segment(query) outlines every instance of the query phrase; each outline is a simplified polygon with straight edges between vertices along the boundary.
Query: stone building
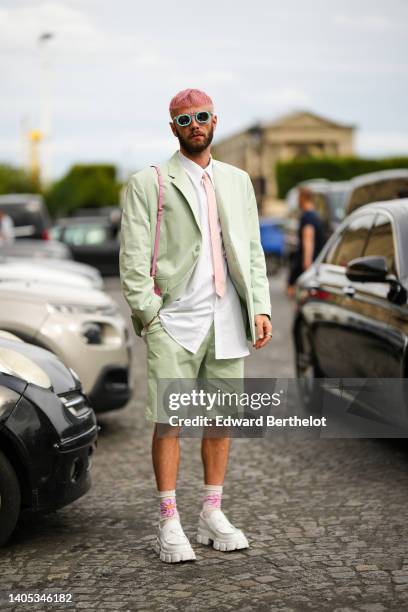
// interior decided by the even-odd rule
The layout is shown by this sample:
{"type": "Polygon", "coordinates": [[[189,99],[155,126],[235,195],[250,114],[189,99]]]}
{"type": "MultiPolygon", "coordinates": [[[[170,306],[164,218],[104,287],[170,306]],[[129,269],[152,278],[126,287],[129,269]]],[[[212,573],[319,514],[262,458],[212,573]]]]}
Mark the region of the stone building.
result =
{"type": "Polygon", "coordinates": [[[258,123],[242,131],[215,143],[213,150],[214,158],[237,166],[247,171],[250,175],[253,182],[259,204],[263,213],[269,212],[278,199],[277,186],[275,175],[275,166],[278,161],[286,161],[307,155],[342,156],[353,155],[353,138],[355,127],[351,125],[344,125],[307,111],[295,112],[268,123],[258,123]]]}

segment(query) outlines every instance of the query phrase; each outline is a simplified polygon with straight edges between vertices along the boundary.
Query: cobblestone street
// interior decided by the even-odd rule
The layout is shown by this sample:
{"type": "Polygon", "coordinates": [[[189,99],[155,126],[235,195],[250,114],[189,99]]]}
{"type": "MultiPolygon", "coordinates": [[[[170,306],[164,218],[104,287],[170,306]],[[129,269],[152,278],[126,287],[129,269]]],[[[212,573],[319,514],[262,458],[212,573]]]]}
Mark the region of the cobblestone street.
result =
{"type": "MultiPolygon", "coordinates": [[[[158,513],[158,507],[150,457],[151,427],[144,422],[145,372],[145,345],[140,338],[134,340],[134,360],[135,400],[124,410],[101,417],[99,442],[93,465],[93,487],[86,496],[54,514],[22,517],[10,543],[0,551],[0,610],[179,610],[301,611],[312,610],[377,612],[408,610],[408,450],[403,440],[321,440],[247,439],[233,440],[227,480],[224,489],[223,508],[230,520],[244,530],[250,542],[250,549],[225,554],[195,543],[195,529],[202,497],[199,439],[183,439],[177,502],[185,531],[191,540],[197,556],[196,563],[162,564],[152,549],[158,513]],[[9,593],[72,593],[72,604],[7,604],[9,593]]],[[[283,277],[271,279],[274,338],[264,351],[254,352],[246,361],[247,377],[290,377],[294,376],[291,331],[292,308],[283,293],[283,277]]],[[[116,278],[108,281],[109,290],[127,313],[116,278]]]]}

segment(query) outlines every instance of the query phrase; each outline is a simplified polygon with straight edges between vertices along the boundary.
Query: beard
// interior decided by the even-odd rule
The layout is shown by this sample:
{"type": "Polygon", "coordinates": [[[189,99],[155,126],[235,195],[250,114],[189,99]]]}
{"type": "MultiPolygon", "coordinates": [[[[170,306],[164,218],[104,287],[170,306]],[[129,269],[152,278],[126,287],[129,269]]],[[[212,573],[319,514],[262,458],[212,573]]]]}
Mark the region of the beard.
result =
{"type": "Polygon", "coordinates": [[[188,153],[193,155],[201,152],[205,150],[211,143],[213,139],[214,131],[212,126],[208,134],[201,143],[194,143],[194,141],[188,140],[184,137],[177,131],[177,137],[179,141],[181,147],[188,153]]]}

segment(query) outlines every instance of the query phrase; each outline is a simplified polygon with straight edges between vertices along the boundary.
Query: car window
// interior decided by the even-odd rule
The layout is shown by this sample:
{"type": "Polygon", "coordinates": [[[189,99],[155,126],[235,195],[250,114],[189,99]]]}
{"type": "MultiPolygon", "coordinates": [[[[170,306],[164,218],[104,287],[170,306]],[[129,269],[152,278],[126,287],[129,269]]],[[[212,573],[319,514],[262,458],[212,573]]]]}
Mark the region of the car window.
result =
{"type": "Polygon", "coordinates": [[[400,190],[408,187],[408,180],[406,176],[401,176],[387,179],[378,180],[356,187],[351,194],[347,209],[348,213],[365,204],[378,201],[383,201],[398,198],[398,194],[400,190]]]}
{"type": "Polygon", "coordinates": [[[59,240],[61,237],[62,232],[62,228],[57,226],[54,226],[50,231],[50,237],[54,240],[59,240]]]}
{"type": "Polygon", "coordinates": [[[315,203],[315,209],[319,216],[321,220],[326,224],[329,220],[329,210],[326,195],[321,193],[316,193],[316,191],[313,195],[314,205],[315,203]]]}
{"type": "Polygon", "coordinates": [[[346,267],[349,261],[355,258],[362,256],[367,239],[369,231],[373,223],[374,218],[374,214],[365,214],[358,217],[350,222],[342,232],[339,237],[332,245],[326,255],[324,262],[335,265],[346,267]]]}
{"type": "Polygon", "coordinates": [[[71,226],[67,226],[64,233],[64,242],[73,246],[96,245],[104,243],[105,241],[109,239],[107,228],[99,225],[83,224],[85,225],[71,226]]]}
{"type": "Polygon", "coordinates": [[[390,220],[385,214],[379,214],[376,219],[374,224],[370,232],[368,241],[364,250],[364,256],[372,256],[376,255],[385,257],[387,263],[387,267],[390,273],[396,274],[396,269],[393,234],[392,225],[390,220]]]}
{"type": "Polygon", "coordinates": [[[348,193],[346,189],[341,190],[339,189],[337,190],[333,190],[327,194],[328,204],[334,221],[338,222],[342,221],[345,215],[345,204],[347,193],[348,193]]]}

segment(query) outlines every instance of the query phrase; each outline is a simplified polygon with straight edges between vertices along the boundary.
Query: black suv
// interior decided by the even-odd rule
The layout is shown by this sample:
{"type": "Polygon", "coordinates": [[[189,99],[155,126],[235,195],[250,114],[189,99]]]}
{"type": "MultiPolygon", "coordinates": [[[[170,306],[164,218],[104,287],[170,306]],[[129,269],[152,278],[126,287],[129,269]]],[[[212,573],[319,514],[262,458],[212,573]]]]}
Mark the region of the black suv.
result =
{"type": "Polygon", "coordinates": [[[16,238],[49,239],[49,231],[51,227],[51,220],[47,209],[41,194],[8,194],[0,196],[0,210],[10,216],[14,224],[14,234],[16,238]]]}
{"type": "Polygon", "coordinates": [[[1,331],[0,339],[0,545],[4,544],[11,535],[22,510],[47,511],[62,507],[81,497],[91,487],[90,458],[96,445],[98,427],[94,413],[82,391],[81,384],[74,372],[66,367],[53,353],[13,338],[1,331]]]}
{"type": "MultiPolygon", "coordinates": [[[[402,423],[408,416],[406,381],[408,372],[408,198],[365,205],[347,217],[325,246],[311,267],[299,277],[297,285],[297,310],[293,328],[295,342],[297,375],[305,381],[305,403],[311,405],[320,384],[318,379],[394,379],[383,386],[384,390],[400,393],[398,408],[405,411],[398,420],[402,423]]],[[[396,414],[392,413],[390,397],[383,397],[383,407],[389,410],[390,421],[396,422],[396,414]]]]}

